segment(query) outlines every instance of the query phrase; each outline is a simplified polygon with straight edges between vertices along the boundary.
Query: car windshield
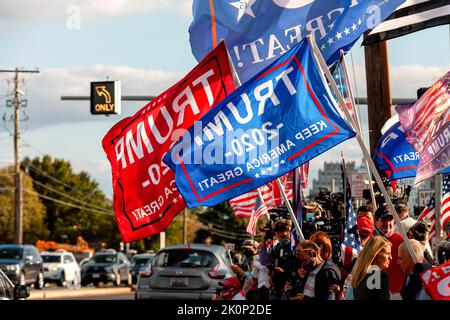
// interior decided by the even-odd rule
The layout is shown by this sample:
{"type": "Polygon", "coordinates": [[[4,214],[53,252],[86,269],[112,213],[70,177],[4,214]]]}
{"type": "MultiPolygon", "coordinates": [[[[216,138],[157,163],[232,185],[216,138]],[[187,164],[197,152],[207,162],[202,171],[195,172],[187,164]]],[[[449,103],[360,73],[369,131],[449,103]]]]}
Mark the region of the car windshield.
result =
{"type": "Polygon", "coordinates": [[[43,261],[45,263],[60,263],[61,261],[61,256],[55,255],[42,255],[43,261]]]}
{"type": "Polygon", "coordinates": [[[194,250],[184,250],[176,250],[164,251],[158,254],[158,255],[155,259],[154,267],[211,267],[217,264],[218,262],[217,258],[211,253],[206,251],[194,250]]]}
{"type": "Polygon", "coordinates": [[[144,258],[135,258],[132,263],[133,266],[142,267],[144,267],[149,260],[152,260],[152,257],[146,257],[144,258]]]}
{"type": "Polygon", "coordinates": [[[23,253],[23,249],[21,248],[0,248],[0,259],[11,259],[18,260],[22,259],[23,253]]]}
{"type": "Polygon", "coordinates": [[[95,255],[91,258],[89,262],[94,263],[115,263],[117,260],[117,256],[113,254],[102,254],[100,255],[95,255]]]}

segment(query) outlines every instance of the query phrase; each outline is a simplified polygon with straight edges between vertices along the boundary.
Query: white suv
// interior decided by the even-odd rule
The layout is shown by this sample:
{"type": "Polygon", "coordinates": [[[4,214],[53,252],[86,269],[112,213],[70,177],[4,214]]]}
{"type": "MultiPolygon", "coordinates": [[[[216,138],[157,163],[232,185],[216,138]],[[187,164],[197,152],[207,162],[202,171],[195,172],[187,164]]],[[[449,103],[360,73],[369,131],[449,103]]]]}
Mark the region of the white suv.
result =
{"type": "Polygon", "coordinates": [[[74,255],[70,252],[63,250],[57,250],[52,252],[42,252],[41,255],[43,260],[44,270],[44,276],[45,282],[56,282],[58,286],[67,286],[72,285],[75,287],[79,286],[81,277],[80,267],[75,259],[74,255]]]}

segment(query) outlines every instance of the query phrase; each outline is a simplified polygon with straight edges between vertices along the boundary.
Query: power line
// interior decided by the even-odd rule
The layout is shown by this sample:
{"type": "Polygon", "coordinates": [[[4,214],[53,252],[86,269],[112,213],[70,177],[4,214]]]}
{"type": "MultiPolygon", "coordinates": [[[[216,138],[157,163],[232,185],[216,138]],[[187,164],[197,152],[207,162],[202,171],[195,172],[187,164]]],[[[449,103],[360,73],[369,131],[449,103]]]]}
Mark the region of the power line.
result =
{"type": "Polygon", "coordinates": [[[97,197],[97,195],[90,193],[84,192],[77,188],[73,186],[71,186],[65,183],[53,176],[44,171],[43,170],[36,167],[27,162],[26,164],[23,164],[23,166],[28,168],[40,174],[42,174],[48,177],[52,180],[72,190],[76,191],[81,195],[86,196],[92,198],[97,197]]]}
{"type": "Polygon", "coordinates": [[[96,213],[105,214],[109,215],[114,216],[114,214],[113,212],[109,212],[101,211],[84,207],[71,203],[63,201],[44,195],[33,191],[28,189],[23,189],[24,191],[28,193],[37,195],[45,199],[68,206],[69,206],[96,213]]]}
{"type": "Polygon", "coordinates": [[[75,198],[71,196],[66,193],[61,192],[50,187],[34,179],[32,179],[33,182],[42,187],[52,192],[60,195],[64,197],[68,198],[72,200],[83,204],[93,208],[94,209],[104,210],[106,213],[108,209],[107,209],[103,207],[97,206],[84,201],[77,198],[75,198]]]}

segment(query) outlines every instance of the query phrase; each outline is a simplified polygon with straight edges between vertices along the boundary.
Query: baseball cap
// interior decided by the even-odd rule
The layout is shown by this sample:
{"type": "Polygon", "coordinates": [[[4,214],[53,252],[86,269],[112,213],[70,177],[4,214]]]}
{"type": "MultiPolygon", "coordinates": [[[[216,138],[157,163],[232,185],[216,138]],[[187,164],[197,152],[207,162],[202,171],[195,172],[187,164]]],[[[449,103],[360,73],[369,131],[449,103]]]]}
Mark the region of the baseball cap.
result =
{"type": "Polygon", "coordinates": [[[242,248],[248,248],[252,249],[257,248],[255,249],[259,248],[259,244],[258,242],[254,240],[248,239],[249,240],[244,240],[242,244],[242,248]]]}
{"type": "Polygon", "coordinates": [[[394,219],[393,215],[390,213],[388,207],[384,206],[383,206],[379,208],[375,211],[375,219],[376,221],[380,219],[380,218],[384,220],[384,219],[391,218],[389,219],[394,219]]]}

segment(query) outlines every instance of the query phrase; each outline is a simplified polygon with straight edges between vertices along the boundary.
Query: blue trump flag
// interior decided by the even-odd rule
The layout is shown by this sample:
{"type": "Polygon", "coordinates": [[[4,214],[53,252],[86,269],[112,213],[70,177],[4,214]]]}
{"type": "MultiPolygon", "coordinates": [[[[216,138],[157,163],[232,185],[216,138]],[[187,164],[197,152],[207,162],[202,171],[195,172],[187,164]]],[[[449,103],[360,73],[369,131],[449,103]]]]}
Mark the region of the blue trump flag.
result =
{"type": "MultiPolygon", "coordinates": [[[[406,136],[402,127],[399,121],[397,121],[385,132],[379,140],[375,149],[374,162],[379,169],[385,171],[390,182],[398,179],[416,177],[417,169],[420,159],[420,155],[406,139],[406,136]]],[[[450,173],[450,167],[440,172],[440,174],[450,173]]]]}
{"type": "Polygon", "coordinates": [[[188,207],[215,205],[261,186],[290,171],[345,140],[355,136],[355,132],[339,115],[333,100],[322,81],[314,61],[308,42],[304,40],[295,46],[266,69],[233,92],[187,131],[165,156],[163,160],[175,173],[175,182],[188,207]]]}
{"type": "Polygon", "coordinates": [[[314,38],[329,66],[339,59],[339,49],[348,50],[364,32],[373,28],[387,18],[405,0],[251,0],[193,0],[193,21],[189,28],[191,48],[195,58],[199,61],[223,39],[230,51],[230,56],[241,81],[245,82],[270,64],[310,33],[314,38]]]}

